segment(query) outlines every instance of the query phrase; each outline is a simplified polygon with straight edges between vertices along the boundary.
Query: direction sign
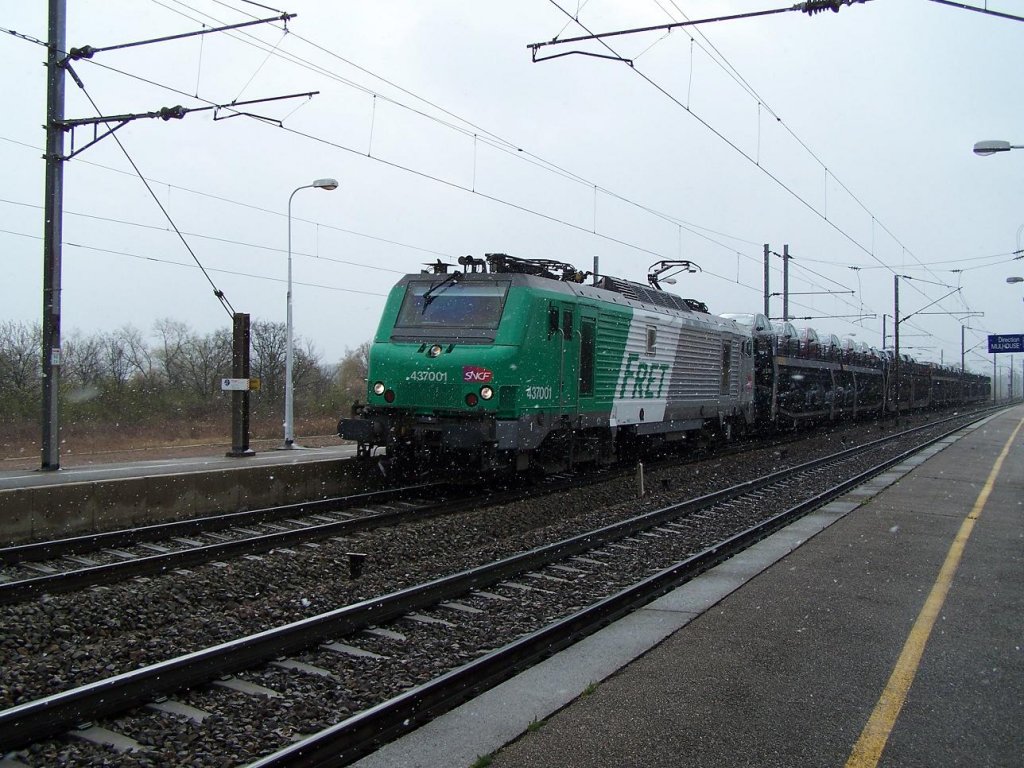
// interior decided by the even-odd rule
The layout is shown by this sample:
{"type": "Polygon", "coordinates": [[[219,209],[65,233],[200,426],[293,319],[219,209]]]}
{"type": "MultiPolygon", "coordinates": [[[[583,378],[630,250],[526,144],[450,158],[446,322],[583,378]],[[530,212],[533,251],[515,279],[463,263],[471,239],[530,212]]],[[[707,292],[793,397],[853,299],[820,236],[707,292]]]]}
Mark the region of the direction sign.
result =
{"type": "Polygon", "coordinates": [[[1001,335],[988,335],[988,353],[1017,353],[1024,352],[1024,334],[1005,334],[1001,335]]]}

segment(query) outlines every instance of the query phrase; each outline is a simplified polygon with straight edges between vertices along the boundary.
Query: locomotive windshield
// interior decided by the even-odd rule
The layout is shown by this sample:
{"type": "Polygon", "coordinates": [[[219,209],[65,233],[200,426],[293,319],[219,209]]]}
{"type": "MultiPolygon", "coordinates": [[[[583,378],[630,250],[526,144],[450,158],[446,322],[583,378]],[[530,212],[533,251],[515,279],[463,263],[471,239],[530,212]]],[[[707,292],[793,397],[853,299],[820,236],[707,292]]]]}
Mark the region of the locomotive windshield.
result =
{"type": "Polygon", "coordinates": [[[408,284],[396,323],[397,327],[464,327],[497,329],[510,282],[463,282],[454,280],[444,281],[436,280],[431,282],[412,282],[408,284]]]}

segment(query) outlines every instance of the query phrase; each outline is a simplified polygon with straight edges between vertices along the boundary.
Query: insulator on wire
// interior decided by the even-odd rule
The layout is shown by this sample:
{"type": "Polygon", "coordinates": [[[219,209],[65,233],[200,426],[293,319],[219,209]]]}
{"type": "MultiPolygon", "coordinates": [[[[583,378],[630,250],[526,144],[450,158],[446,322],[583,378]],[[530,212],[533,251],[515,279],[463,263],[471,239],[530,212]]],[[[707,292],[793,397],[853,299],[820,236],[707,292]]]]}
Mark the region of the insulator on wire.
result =
{"type": "Polygon", "coordinates": [[[800,5],[800,10],[806,14],[813,15],[823,11],[830,10],[837,13],[842,6],[848,6],[853,4],[866,2],[866,0],[808,0],[800,5]]]}
{"type": "Polygon", "coordinates": [[[187,110],[182,105],[178,105],[173,107],[164,107],[159,110],[158,114],[160,118],[166,121],[173,119],[182,119],[187,114],[187,110]]]}

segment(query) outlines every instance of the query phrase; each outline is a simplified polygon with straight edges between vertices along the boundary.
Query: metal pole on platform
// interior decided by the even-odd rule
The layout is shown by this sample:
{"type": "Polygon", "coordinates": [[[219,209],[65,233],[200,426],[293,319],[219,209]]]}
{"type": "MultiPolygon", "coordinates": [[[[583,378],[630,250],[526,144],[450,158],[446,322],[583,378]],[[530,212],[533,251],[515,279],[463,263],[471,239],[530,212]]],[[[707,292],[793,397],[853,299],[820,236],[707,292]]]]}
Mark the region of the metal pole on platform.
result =
{"type": "Polygon", "coordinates": [[[763,279],[764,309],[764,313],[766,317],[770,317],[770,245],[766,242],[763,247],[764,251],[763,259],[764,263],[763,267],[764,273],[763,279]]]}
{"type": "Polygon", "coordinates": [[[287,219],[288,230],[287,241],[287,297],[286,320],[286,355],[284,438],[282,448],[289,449],[294,448],[294,422],[293,403],[294,399],[293,370],[293,358],[292,285],[291,215],[292,199],[298,191],[308,188],[317,188],[331,191],[338,188],[338,182],[332,178],[316,179],[312,184],[297,187],[288,198],[287,219]]]}
{"type": "Polygon", "coordinates": [[[900,410],[900,343],[899,328],[900,324],[899,295],[899,275],[894,275],[894,356],[893,360],[895,404],[895,414],[897,426],[899,424],[900,410]]]}
{"type": "MultiPolygon", "coordinates": [[[[246,457],[255,455],[249,444],[249,430],[250,408],[249,389],[232,391],[232,448],[226,455],[230,457],[246,457]]],[[[250,315],[246,313],[234,313],[233,320],[232,378],[250,380],[250,315]]]]}
{"type": "Polygon", "coordinates": [[[962,401],[964,397],[965,362],[965,327],[961,325],[961,360],[960,383],[960,400],[962,401]]]}
{"type": "Polygon", "coordinates": [[[789,260],[790,260],[788,244],[784,244],[783,251],[783,320],[789,322],[789,260]]]}
{"type": "Polygon", "coordinates": [[[43,252],[43,296],[41,361],[42,383],[41,470],[58,470],[60,465],[59,448],[60,441],[59,396],[61,361],[61,332],[60,327],[61,299],[62,219],[64,144],[64,113],[65,91],[63,59],[66,55],[66,0],[49,0],[47,71],[47,92],[43,252]]]}

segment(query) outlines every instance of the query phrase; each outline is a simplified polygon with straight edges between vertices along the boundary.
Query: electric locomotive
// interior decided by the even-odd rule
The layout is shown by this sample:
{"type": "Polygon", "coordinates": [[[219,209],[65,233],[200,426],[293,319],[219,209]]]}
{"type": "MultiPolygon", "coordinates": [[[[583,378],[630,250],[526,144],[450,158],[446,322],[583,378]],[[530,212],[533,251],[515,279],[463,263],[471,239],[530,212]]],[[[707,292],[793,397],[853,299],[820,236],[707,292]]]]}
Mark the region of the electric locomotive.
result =
{"type": "Polygon", "coordinates": [[[623,455],[639,455],[673,441],[730,438],[736,431],[776,429],[983,400],[990,391],[987,377],[932,365],[868,350],[821,342],[811,328],[799,333],[787,323],[775,328],[764,315],[713,316],[703,303],[660,290],[659,276],[670,270],[699,270],[687,261],[659,261],[648,276],[649,286],[609,276],[593,276],[559,261],[518,259],[504,254],[487,254],[485,258],[460,257],[459,268],[437,261],[428,272],[404,276],[390,292],[369,356],[367,403],[354,405],[352,417],[339,421],[339,436],[358,443],[358,456],[369,457],[379,447],[402,468],[444,466],[487,473],[564,470],[578,463],[609,463],[623,455]]]}
{"type": "Polygon", "coordinates": [[[438,261],[429,272],[404,276],[390,292],[369,356],[367,403],[354,406],[352,418],[339,421],[339,436],[357,442],[359,455],[368,456],[381,446],[399,464],[419,466],[443,464],[484,471],[560,470],[581,462],[609,463],[619,454],[701,434],[727,435],[754,422],[754,361],[752,337],[733,321],[711,315],[702,303],[640,284],[605,276],[586,282],[590,274],[558,261],[518,259],[504,254],[487,254],[485,258],[460,257],[461,271],[438,261]]]}

